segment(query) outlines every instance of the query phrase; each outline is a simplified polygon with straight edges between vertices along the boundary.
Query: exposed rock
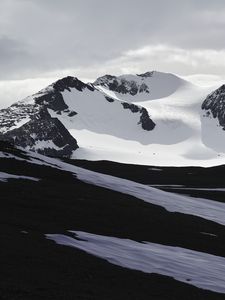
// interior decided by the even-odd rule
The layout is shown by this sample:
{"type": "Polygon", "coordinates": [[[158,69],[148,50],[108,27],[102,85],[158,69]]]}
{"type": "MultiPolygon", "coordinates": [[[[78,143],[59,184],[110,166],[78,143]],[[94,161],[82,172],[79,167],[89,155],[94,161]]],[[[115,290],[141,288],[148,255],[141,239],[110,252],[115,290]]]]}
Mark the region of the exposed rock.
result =
{"type": "Polygon", "coordinates": [[[105,96],[105,99],[109,102],[113,102],[116,101],[112,98],[108,96],[105,96]]]}
{"type": "Polygon", "coordinates": [[[142,124],[141,125],[144,130],[150,131],[153,130],[156,125],[151,119],[149,115],[147,110],[145,108],[137,106],[138,105],[127,103],[128,102],[123,102],[121,103],[124,108],[124,109],[128,109],[132,111],[134,113],[140,113],[140,122],[139,120],[138,124],[142,124]]]}
{"type": "Polygon", "coordinates": [[[36,103],[36,104],[43,105],[44,105],[50,109],[59,112],[69,108],[68,107],[65,103],[63,97],[61,93],[57,91],[55,91],[53,92],[47,93],[45,94],[34,98],[36,103]]]}
{"type": "Polygon", "coordinates": [[[69,117],[73,117],[74,116],[78,114],[74,111],[70,111],[68,115],[69,117]]]}
{"type": "Polygon", "coordinates": [[[132,111],[134,113],[140,112],[141,109],[137,105],[125,102],[123,102],[121,103],[124,108],[124,109],[128,109],[132,111]]]}
{"type": "Polygon", "coordinates": [[[71,88],[75,88],[80,91],[82,91],[86,88],[92,91],[95,89],[90,85],[84,83],[77,78],[76,77],[68,76],[64,78],[57,81],[52,85],[55,91],[60,92],[64,92],[62,91],[66,90],[70,91],[71,88]]]}
{"type": "Polygon", "coordinates": [[[106,76],[99,77],[94,83],[94,85],[98,86],[98,85],[107,87],[108,89],[118,93],[125,94],[129,94],[132,96],[136,95],[138,93],[142,93],[144,92],[149,93],[149,89],[147,85],[143,82],[139,83],[134,80],[127,79],[126,77],[119,77],[108,75],[104,75],[106,76]]]}
{"type": "Polygon", "coordinates": [[[207,97],[203,103],[202,104],[202,109],[207,111],[206,112],[205,117],[210,117],[211,114],[213,117],[218,119],[220,126],[222,126],[225,131],[225,85],[222,85],[222,86],[209,95],[207,97]]]}
{"type": "Polygon", "coordinates": [[[78,149],[77,141],[72,137],[68,131],[63,125],[57,118],[52,118],[48,112],[46,108],[42,108],[39,113],[31,117],[31,120],[22,126],[18,128],[12,130],[4,134],[4,139],[28,150],[36,151],[42,154],[53,156],[64,157],[70,157],[74,150],[78,149]]]}
{"type": "Polygon", "coordinates": [[[141,108],[141,109],[140,113],[141,111],[140,121],[139,123],[141,124],[143,129],[149,131],[154,129],[156,125],[151,119],[149,116],[148,112],[145,108],[141,108]]]}
{"type": "Polygon", "coordinates": [[[152,72],[146,72],[142,74],[138,74],[136,75],[144,78],[152,77],[154,73],[154,71],[150,71],[152,72]]]}

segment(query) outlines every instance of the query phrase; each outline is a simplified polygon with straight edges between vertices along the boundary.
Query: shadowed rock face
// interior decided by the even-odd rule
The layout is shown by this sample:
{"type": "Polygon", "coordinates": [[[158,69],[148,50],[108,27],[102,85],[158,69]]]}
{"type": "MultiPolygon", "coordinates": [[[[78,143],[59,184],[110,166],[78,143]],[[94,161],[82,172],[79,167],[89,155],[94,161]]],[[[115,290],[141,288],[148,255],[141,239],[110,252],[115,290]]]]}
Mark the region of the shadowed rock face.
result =
{"type": "Polygon", "coordinates": [[[55,82],[53,85],[54,90],[58,92],[62,92],[65,90],[71,91],[70,90],[71,88],[75,88],[80,91],[82,91],[86,88],[90,90],[90,91],[94,91],[94,89],[90,84],[86,84],[79,80],[78,78],[70,76],[68,76],[55,82]]]}
{"type": "Polygon", "coordinates": [[[137,76],[139,76],[143,78],[145,78],[152,77],[154,73],[154,71],[150,71],[152,72],[146,72],[142,74],[137,74],[137,76]]]}
{"type": "Polygon", "coordinates": [[[65,102],[61,93],[65,90],[71,91],[71,88],[75,88],[80,91],[87,88],[92,90],[92,87],[83,83],[76,78],[72,77],[66,77],[56,82],[51,86],[45,90],[43,90],[29,98],[16,103],[6,109],[0,110],[0,135],[1,139],[10,141],[16,145],[25,148],[29,150],[36,151],[42,154],[61,157],[70,157],[72,154],[78,147],[77,141],[71,136],[69,132],[59,120],[50,116],[47,109],[50,109],[59,114],[65,113],[70,118],[74,117],[77,113],[69,109],[65,102]]]}
{"type": "MultiPolygon", "coordinates": [[[[142,93],[144,92],[149,93],[149,89],[147,85],[144,82],[140,84],[136,82],[133,80],[127,80],[127,79],[109,75],[104,75],[106,76],[99,77],[94,83],[94,85],[98,85],[107,87],[109,90],[123,94],[129,94],[132,96],[136,95],[138,93],[142,93]]],[[[141,77],[149,77],[144,74],[141,75],[141,77]]]]}
{"type": "Polygon", "coordinates": [[[149,131],[154,129],[156,125],[151,119],[149,116],[148,111],[144,108],[142,108],[140,112],[141,112],[140,122],[139,123],[143,126],[141,127],[145,130],[148,130],[149,131]]]}
{"type": "Polygon", "coordinates": [[[207,111],[206,114],[206,116],[208,116],[212,115],[213,117],[218,119],[220,126],[224,127],[223,128],[224,131],[225,129],[225,85],[222,85],[222,86],[212,93],[206,98],[202,105],[202,109],[207,111]]]}
{"type": "Polygon", "coordinates": [[[128,109],[132,111],[134,113],[141,113],[140,118],[140,120],[138,124],[142,124],[141,125],[144,130],[150,131],[153,130],[156,125],[151,119],[149,116],[148,112],[145,108],[137,106],[138,105],[127,103],[128,102],[123,102],[121,103],[124,108],[124,109],[128,109]]]}
{"type": "Polygon", "coordinates": [[[60,112],[69,108],[68,107],[65,103],[63,97],[61,93],[66,90],[70,92],[72,88],[74,88],[81,92],[86,88],[91,91],[94,91],[94,88],[90,85],[84,83],[78,79],[74,77],[69,76],[59,80],[52,84],[52,89],[46,93],[35,96],[35,100],[36,104],[43,105],[44,105],[53,110],[59,112],[60,112]]]}
{"type": "Polygon", "coordinates": [[[32,151],[32,150],[45,155],[63,157],[70,157],[72,154],[78,147],[76,140],[72,137],[68,131],[63,125],[57,118],[52,118],[48,112],[46,108],[42,108],[39,113],[32,116],[31,120],[22,126],[16,129],[14,129],[4,134],[3,138],[17,145],[32,151]]]}

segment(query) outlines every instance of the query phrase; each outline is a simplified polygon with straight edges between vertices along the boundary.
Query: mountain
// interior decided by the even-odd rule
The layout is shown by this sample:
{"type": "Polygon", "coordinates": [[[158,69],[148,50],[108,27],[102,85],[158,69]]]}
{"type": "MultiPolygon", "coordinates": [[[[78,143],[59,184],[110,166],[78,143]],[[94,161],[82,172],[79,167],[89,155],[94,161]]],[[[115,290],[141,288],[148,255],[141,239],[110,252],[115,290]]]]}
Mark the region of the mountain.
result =
{"type": "Polygon", "coordinates": [[[41,91],[14,104],[8,108],[0,110],[0,128],[1,138],[13,142],[17,145],[26,149],[53,156],[65,156],[70,157],[78,147],[76,137],[81,130],[87,130],[102,134],[114,135],[126,139],[135,139],[134,131],[137,135],[144,131],[149,131],[154,129],[155,125],[151,119],[146,109],[140,106],[115,100],[99,92],[93,85],[84,83],[74,77],[66,77],[54,83],[41,91]]]}
{"type": "Polygon", "coordinates": [[[0,142],[0,185],[1,193],[0,228],[2,245],[0,259],[1,268],[0,295],[1,299],[79,299],[153,299],[157,300],[172,299],[223,300],[225,295],[224,256],[225,235],[224,230],[224,215],[225,211],[224,194],[225,189],[224,180],[225,170],[224,166],[209,168],[190,167],[178,168],[160,168],[104,162],[79,161],[67,159],[65,161],[18,149],[5,142],[0,142]]]}
{"type": "Polygon", "coordinates": [[[0,262],[1,268],[0,299],[72,299],[88,299],[159,300],[170,299],[223,300],[225,293],[225,230],[225,200],[225,166],[204,167],[224,163],[224,135],[225,121],[224,112],[225,86],[201,88],[174,75],[156,72],[148,72],[140,75],[104,76],[91,83],[85,83],[74,77],[64,77],[46,88],[0,111],[0,179],[1,201],[0,217],[1,249],[0,262]]]}
{"type": "Polygon", "coordinates": [[[126,75],[118,76],[106,75],[99,78],[93,83],[85,83],[74,77],[66,77],[61,79],[39,92],[0,111],[0,131],[1,139],[8,140],[23,148],[52,156],[68,157],[91,160],[106,160],[129,163],[164,166],[169,165],[180,166],[189,165],[210,166],[224,163],[225,156],[224,125],[223,87],[200,87],[172,74],[153,71],[137,75],[126,75]]]}

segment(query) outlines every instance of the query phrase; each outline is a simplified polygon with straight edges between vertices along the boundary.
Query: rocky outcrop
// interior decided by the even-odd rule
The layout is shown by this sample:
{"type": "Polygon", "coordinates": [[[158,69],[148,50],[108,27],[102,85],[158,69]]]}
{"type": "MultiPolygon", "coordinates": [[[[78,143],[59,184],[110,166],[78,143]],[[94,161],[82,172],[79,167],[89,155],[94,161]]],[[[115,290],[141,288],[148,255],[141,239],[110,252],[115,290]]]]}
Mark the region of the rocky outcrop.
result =
{"type": "Polygon", "coordinates": [[[0,138],[12,142],[16,145],[27,149],[51,156],[70,157],[72,154],[78,147],[77,141],[71,136],[69,132],[57,118],[52,118],[48,111],[49,108],[59,114],[65,113],[69,118],[75,117],[77,113],[69,108],[66,104],[63,98],[62,92],[66,90],[71,91],[72,87],[80,91],[86,88],[92,90],[93,88],[83,83],[76,78],[72,77],[66,77],[54,83],[46,89],[42,90],[36,94],[14,104],[8,108],[0,110],[0,138]]]}
{"type": "Polygon", "coordinates": [[[222,86],[209,95],[207,97],[202,104],[202,109],[206,111],[205,117],[209,117],[211,116],[218,119],[220,126],[224,127],[223,128],[224,131],[225,129],[225,85],[222,85],[222,86]]]}
{"type": "Polygon", "coordinates": [[[118,77],[110,75],[106,75],[102,77],[99,77],[94,83],[95,86],[104,86],[108,88],[110,90],[118,93],[125,94],[129,94],[132,96],[136,95],[138,93],[142,93],[144,92],[149,93],[149,89],[147,85],[143,82],[136,82],[135,80],[131,80],[125,77],[118,77]]]}
{"type": "Polygon", "coordinates": [[[156,125],[151,119],[149,115],[147,110],[145,108],[137,106],[138,105],[127,103],[128,102],[123,102],[121,103],[124,109],[129,109],[131,112],[136,113],[140,113],[140,122],[139,120],[138,124],[142,124],[141,125],[144,130],[150,131],[154,129],[156,125]]]}
{"type": "Polygon", "coordinates": [[[139,76],[143,78],[145,78],[152,77],[154,73],[154,71],[150,71],[152,72],[146,72],[142,74],[137,74],[137,76],[139,76]]]}
{"type": "Polygon", "coordinates": [[[71,91],[71,88],[76,88],[77,90],[82,92],[85,88],[89,89],[90,91],[94,91],[94,88],[90,85],[92,84],[86,84],[79,80],[78,78],[70,76],[68,76],[66,77],[61,79],[52,84],[53,89],[58,92],[62,92],[66,90],[71,91]]]}
{"type": "Polygon", "coordinates": [[[64,157],[70,157],[74,151],[78,148],[77,141],[72,137],[68,131],[63,125],[57,118],[52,118],[48,112],[46,108],[41,108],[39,112],[31,117],[30,121],[20,127],[7,132],[4,136],[4,140],[8,140],[16,145],[31,151],[36,151],[42,154],[51,156],[64,157]]]}

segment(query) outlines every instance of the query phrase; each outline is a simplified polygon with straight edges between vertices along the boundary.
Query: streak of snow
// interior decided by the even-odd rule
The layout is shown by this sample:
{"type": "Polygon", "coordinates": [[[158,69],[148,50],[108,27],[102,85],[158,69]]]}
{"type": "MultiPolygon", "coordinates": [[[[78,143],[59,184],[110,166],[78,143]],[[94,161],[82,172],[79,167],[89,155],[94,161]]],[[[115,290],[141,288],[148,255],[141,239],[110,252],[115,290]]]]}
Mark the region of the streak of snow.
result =
{"type": "Polygon", "coordinates": [[[15,175],[3,172],[0,172],[0,181],[5,182],[7,182],[9,178],[10,179],[22,179],[35,181],[39,181],[39,179],[32,177],[27,176],[15,175]]]}
{"type": "Polygon", "coordinates": [[[47,234],[46,237],[54,241],[58,244],[76,248],[106,260],[111,263],[117,265],[127,268],[141,271],[147,273],[154,273],[172,277],[177,280],[204,289],[225,294],[225,258],[209,254],[178,247],[167,246],[148,242],[140,243],[132,240],[98,235],[84,232],[75,231],[73,232],[78,239],[60,234],[47,234]]]}
{"type": "Polygon", "coordinates": [[[163,191],[149,186],[132,181],[120,178],[91,171],[65,163],[59,160],[47,157],[34,153],[31,155],[33,163],[43,164],[58,168],[72,173],[80,180],[89,184],[106,188],[118,192],[130,195],[149,203],[164,207],[167,211],[176,212],[197,216],[220,224],[225,225],[225,203],[215,201],[201,198],[194,198],[163,191]]]}

